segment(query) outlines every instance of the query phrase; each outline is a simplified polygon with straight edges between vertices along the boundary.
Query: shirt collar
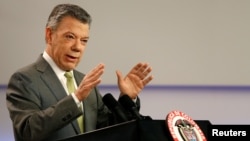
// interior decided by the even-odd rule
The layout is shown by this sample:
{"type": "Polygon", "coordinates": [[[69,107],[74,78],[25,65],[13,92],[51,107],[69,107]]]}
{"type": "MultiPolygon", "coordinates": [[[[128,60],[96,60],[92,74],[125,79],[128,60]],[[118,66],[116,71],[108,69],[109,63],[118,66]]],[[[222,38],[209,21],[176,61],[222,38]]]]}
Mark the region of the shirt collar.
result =
{"type": "MultiPolygon", "coordinates": [[[[43,57],[49,64],[52,68],[54,72],[55,72],[59,79],[60,78],[64,77],[64,75],[65,71],[59,68],[54,61],[48,54],[45,50],[43,53],[43,57]]],[[[71,71],[72,73],[73,75],[73,71],[71,71]]]]}

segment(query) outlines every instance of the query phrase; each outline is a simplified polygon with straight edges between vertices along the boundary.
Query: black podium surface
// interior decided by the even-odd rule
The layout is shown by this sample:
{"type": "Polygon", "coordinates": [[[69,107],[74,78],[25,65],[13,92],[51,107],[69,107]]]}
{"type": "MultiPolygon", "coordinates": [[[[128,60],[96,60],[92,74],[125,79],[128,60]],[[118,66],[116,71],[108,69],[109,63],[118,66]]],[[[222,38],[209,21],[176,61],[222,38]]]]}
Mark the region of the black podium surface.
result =
{"type": "MultiPolygon", "coordinates": [[[[104,128],[76,136],[60,140],[61,141],[107,141],[105,140],[112,141],[171,141],[173,140],[168,130],[164,120],[135,120],[127,122],[126,122],[105,128],[104,128]]],[[[207,137],[207,129],[210,124],[211,126],[211,123],[207,120],[195,120],[195,121],[203,132],[206,137],[207,137]]]]}

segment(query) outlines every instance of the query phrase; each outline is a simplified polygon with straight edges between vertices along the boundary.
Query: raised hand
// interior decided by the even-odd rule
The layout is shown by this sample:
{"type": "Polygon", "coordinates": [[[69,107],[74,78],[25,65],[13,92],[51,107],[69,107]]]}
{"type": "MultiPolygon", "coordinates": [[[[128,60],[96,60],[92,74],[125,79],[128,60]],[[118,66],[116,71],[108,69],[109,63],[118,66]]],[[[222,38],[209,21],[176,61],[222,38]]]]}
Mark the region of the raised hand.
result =
{"type": "Polygon", "coordinates": [[[149,75],[152,70],[152,68],[148,65],[150,64],[144,63],[139,63],[133,67],[127,75],[123,78],[122,74],[120,71],[116,71],[117,76],[118,80],[118,86],[121,92],[121,94],[126,94],[131,98],[133,99],[136,98],[141,91],[153,78],[153,76],[151,75],[149,75]]]}
{"type": "Polygon", "coordinates": [[[85,76],[81,82],[75,93],[76,97],[81,101],[82,101],[86,98],[87,98],[91,90],[101,82],[101,79],[100,78],[104,71],[104,64],[100,64],[98,65],[88,73],[85,76]]]}

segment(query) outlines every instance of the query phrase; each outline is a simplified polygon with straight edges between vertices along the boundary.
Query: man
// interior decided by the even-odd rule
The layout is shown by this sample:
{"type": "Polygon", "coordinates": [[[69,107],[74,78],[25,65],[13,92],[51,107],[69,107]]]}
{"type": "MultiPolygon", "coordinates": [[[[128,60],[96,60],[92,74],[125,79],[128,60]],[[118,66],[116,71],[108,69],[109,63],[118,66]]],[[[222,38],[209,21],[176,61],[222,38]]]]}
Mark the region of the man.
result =
{"type": "MultiPolygon", "coordinates": [[[[83,9],[77,5],[67,4],[60,4],[53,9],[48,19],[45,31],[46,47],[43,53],[36,62],[19,70],[11,76],[7,90],[7,106],[13,123],[13,127],[16,141],[34,141],[45,140],[47,141],[65,138],[107,126],[113,124],[110,112],[103,103],[101,95],[96,87],[101,81],[100,77],[103,73],[105,68],[104,64],[98,64],[95,68],[85,75],[74,69],[80,61],[86,47],[89,38],[89,34],[91,19],[90,15],[83,9]],[[65,76],[65,72],[69,72],[73,74],[73,85],[74,89],[71,93],[68,80],[65,76]],[[78,120],[82,122],[78,124],[78,120]]],[[[149,73],[153,70],[147,63],[137,63],[125,77],[118,71],[116,72],[121,95],[126,94],[132,99],[136,100],[139,93],[153,78],[149,73]]]]}

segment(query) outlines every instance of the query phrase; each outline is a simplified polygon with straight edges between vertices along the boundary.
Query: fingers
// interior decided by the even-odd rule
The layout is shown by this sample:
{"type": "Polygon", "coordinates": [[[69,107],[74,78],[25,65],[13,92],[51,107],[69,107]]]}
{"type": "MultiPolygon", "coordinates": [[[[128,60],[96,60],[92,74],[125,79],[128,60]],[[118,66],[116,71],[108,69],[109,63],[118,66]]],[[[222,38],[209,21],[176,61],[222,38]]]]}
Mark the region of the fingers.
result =
{"type": "Polygon", "coordinates": [[[77,90],[76,94],[78,98],[78,99],[82,101],[83,100],[87,97],[91,90],[101,82],[101,78],[100,78],[104,71],[104,64],[100,64],[98,65],[88,73],[85,76],[81,82],[77,90]]]}
{"type": "Polygon", "coordinates": [[[123,77],[121,72],[117,70],[116,73],[118,84],[119,82],[120,81],[121,81],[123,77]]]}
{"type": "Polygon", "coordinates": [[[104,70],[104,64],[100,64],[98,65],[88,73],[86,75],[84,79],[85,82],[83,82],[88,84],[89,83],[90,85],[94,85],[94,87],[96,83],[95,82],[95,81],[99,81],[102,74],[103,74],[104,70]]]}
{"type": "MultiPolygon", "coordinates": [[[[131,72],[135,74],[142,80],[143,80],[148,77],[149,73],[152,71],[152,67],[150,67],[148,63],[138,63],[132,70],[131,72]]],[[[152,76],[149,77],[149,78],[144,81],[148,83],[151,79],[152,81],[152,76]]]]}
{"type": "Polygon", "coordinates": [[[143,84],[144,86],[148,84],[153,78],[152,74],[151,76],[150,76],[143,80],[143,84]]]}
{"type": "Polygon", "coordinates": [[[94,85],[97,83],[95,82],[100,80],[100,76],[103,74],[104,70],[104,65],[102,64],[100,64],[98,65],[88,73],[86,74],[80,85],[80,86],[82,85],[86,85],[84,86],[89,85],[94,85]]]}
{"type": "Polygon", "coordinates": [[[92,79],[96,79],[101,78],[99,77],[103,74],[104,70],[104,64],[100,64],[98,65],[87,74],[86,76],[92,79]]]}

